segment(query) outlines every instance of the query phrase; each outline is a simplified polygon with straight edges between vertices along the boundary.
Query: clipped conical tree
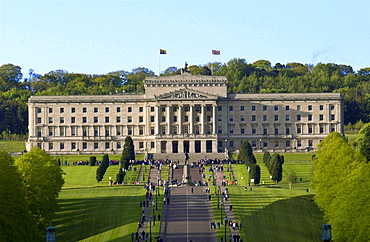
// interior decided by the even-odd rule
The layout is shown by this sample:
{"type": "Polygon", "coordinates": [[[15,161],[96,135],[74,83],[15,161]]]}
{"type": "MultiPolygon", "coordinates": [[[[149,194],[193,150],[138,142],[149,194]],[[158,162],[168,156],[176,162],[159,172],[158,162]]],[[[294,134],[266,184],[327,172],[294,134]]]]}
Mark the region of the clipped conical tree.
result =
{"type": "Polygon", "coordinates": [[[243,141],[242,146],[239,152],[238,159],[239,160],[244,161],[247,166],[254,164],[257,162],[255,156],[253,155],[253,151],[251,146],[249,142],[247,141],[243,141]]]}
{"type": "Polygon", "coordinates": [[[254,165],[252,165],[251,168],[250,173],[251,179],[254,179],[253,183],[257,185],[258,184],[260,183],[260,177],[261,175],[260,166],[256,164],[254,165]]]}

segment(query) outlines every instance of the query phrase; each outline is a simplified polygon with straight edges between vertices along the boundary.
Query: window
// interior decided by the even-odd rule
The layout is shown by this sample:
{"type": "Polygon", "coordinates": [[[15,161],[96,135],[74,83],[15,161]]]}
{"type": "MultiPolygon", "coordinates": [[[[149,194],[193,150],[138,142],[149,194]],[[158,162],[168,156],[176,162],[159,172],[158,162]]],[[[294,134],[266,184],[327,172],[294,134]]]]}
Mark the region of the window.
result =
{"type": "Polygon", "coordinates": [[[151,142],[151,143],[150,145],[153,150],[155,147],[155,142],[151,142]]]}
{"type": "Polygon", "coordinates": [[[275,122],[279,121],[279,116],[278,115],[274,115],[274,121],[277,121],[275,122]]]}
{"type": "Polygon", "coordinates": [[[116,128],[116,135],[120,136],[121,134],[121,128],[122,127],[118,126],[116,128]]]}
{"type": "Polygon", "coordinates": [[[195,112],[200,112],[200,106],[195,106],[195,112]]]}
{"type": "Polygon", "coordinates": [[[188,116],[184,116],[184,122],[188,122],[189,118],[188,116]]]}
{"type": "Polygon", "coordinates": [[[233,106],[229,106],[229,111],[231,111],[229,112],[234,111],[233,108],[233,106]]]}
{"type": "Polygon", "coordinates": [[[218,111],[222,111],[222,106],[218,106],[218,111]]]}
{"type": "Polygon", "coordinates": [[[127,122],[130,123],[132,123],[132,116],[128,116],[127,118],[127,122]]]}
{"type": "Polygon", "coordinates": [[[308,125],[308,133],[311,134],[313,133],[313,129],[312,125],[308,125]]]}
{"type": "Polygon", "coordinates": [[[232,127],[231,129],[230,127],[229,134],[233,134],[234,131],[232,127]]]}
{"type": "Polygon", "coordinates": [[[139,128],[139,135],[143,135],[144,133],[144,128],[145,127],[141,126],[139,128]]]}
{"type": "Polygon", "coordinates": [[[155,108],[154,107],[150,107],[150,111],[153,112],[155,111],[155,108]]]}
{"type": "Polygon", "coordinates": [[[116,123],[120,123],[121,122],[121,118],[122,117],[118,116],[116,118],[116,123]]]}
{"type": "Polygon", "coordinates": [[[64,150],[64,143],[60,143],[60,150],[64,150]]]}
{"type": "Polygon", "coordinates": [[[155,134],[155,127],[150,127],[150,134],[153,135],[155,134]]]}
{"type": "Polygon", "coordinates": [[[144,142],[139,142],[139,148],[142,149],[144,148],[144,142]]]}
{"type": "Polygon", "coordinates": [[[308,146],[311,147],[313,146],[313,140],[308,140],[308,146]]]}
{"type": "Polygon", "coordinates": [[[267,106],[263,106],[263,111],[267,111],[267,106]]]}
{"type": "Polygon", "coordinates": [[[133,129],[130,125],[130,127],[128,127],[128,135],[133,135],[133,129]]]}
{"type": "Polygon", "coordinates": [[[49,124],[53,123],[53,118],[51,117],[48,118],[48,122],[49,124]]]}
{"type": "Polygon", "coordinates": [[[230,141],[229,144],[230,148],[232,148],[233,150],[234,146],[234,141],[230,141]]]}
{"type": "Polygon", "coordinates": [[[105,112],[108,113],[109,111],[109,107],[105,107],[105,112]]]}
{"type": "Polygon", "coordinates": [[[324,110],[324,106],[323,105],[319,105],[319,110],[322,111],[324,110]]]}
{"type": "Polygon", "coordinates": [[[256,111],[256,106],[251,106],[251,111],[256,111]]]}
{"type": "Polygon", "coordinates": [[[60,113],[64,113],[64,108],[60,108],[60,113]]]}
{"type": "Polygon", "coordinates": [[[240,117],[240,122],[244,122],[245,121],[245,117],[246,116],[242,115],[240,117]]]}
{"type": "Polygon", "coordinates": [[[218,115],[218,122],[222,122],[222,115],[218,115]]]}
{"type": "Polygon", "coordinates": [[[99,136],[99,129],[96,127],[94,127],[94,136],[99,136]]]}
{"type": "Polygon", "coordinates": [[[132,112],[132,107],[128,107],[128,112],[132,112]]]}
{"type": "Polygon", "coordinates": [[[164,116],[162,116],[162,122],[166,122],[166,117],[164,116]]]}
{"type": "Polygon", "coordinates": [[[330,105],[330,110],[334,110],[335,108],[335,106],[331,104],[330,105]]]}
{"type": "Polygon", "coordinates": [[[218,134],[222,134],[222,126],[218,126],[218,134]]]}
{"type": "Polygon", "coordinates": [[[299,111],[301,110],[301,106],[299,105],[298,104],[296,108],[298,112],[299,111]]]}
{"type": "Polygon", "coordinates": [[[189,110],[189,106],[185,106],[184,109],[185,112],[188,112],[189,110]]]}
{"type": "Polygon", "coordinates": [[[251,117],[251,121],[254,122],[256,121],[256,115],[252,115],[251,117]]]}
{"type": "Polygon", "coordinates": [[[266,135],[268,134],[268,130],[265,126],[263,129],[263,134],[266,135]]]}
{"type": "Polygon", "coordinates": [[[233,115],[230,115],[229,117],[229,121],[232,122],[234,121],[234,119],[233,115]]]}
{"type": "Polygon", "coordinates": [[[87,123],[87,117],[82,117],[82,123],[87,123]]]}
{"type": "Polygon", "coordinates": [[[256,134],[256,127],[252,127],[252,134],[256,134]]]}
{"type": "Polygon", "coordinates": [[[298,126],[297,127],[297,133],[300,134],[302,133],[302,129],[300,125],[298,126]]]}
{"type": "Polygon", "coordinates": [[[65,136],[65,127],[60,127],[60,136],[65,136]]]}
{"type": "Polygon", "coordinates": [[[37,123],[40,124],[42,121],[41,117],[38,117],[37,119],[37,123]]]}
{"type": "Polygon", "coordinates": [[[297,121],[301,121],[301,115],[297,115],[296,118],[297,121]]]}
{"type": "Polygon", "coordinates": [[[274,134],[277,135],[279,134],[279,129],[280,128],[276,127],[274,129],[274,134]]]}
{"type": "Polygon", "coordinates": [[[116,142],[116,147],[117,149],[121,149],[121,142],[116,142]]]}
{"type": "Polygon", "coordinates": [[[84,137],[87,136],[87,130],[88,132],[87,127],[83,127],[83,135],[84,137]]]}
{"type": "Polygon", "coordinates": [[[321,134],[324,133],[324,127],[325,126],[321,125],[320,124],[319,131],[321,134]]]}
{"type": "Polygon", "coordinates": [[[49,127],[48,130],[48,136],[53,136],[53,127],[49,127]]]}
{"type": "Polygon", "coordinates": [[[87,108],[85,107],[82,108],[83,113],[86,113],[87,112],[87,108]]]}
{"type": "Polygon", "coordinates": [[[196,126],[195,127],[195,134],[200,134],[200,126],[198,125],[196,126]]]}
{"type": "Polygon", "coordinates": [[[116,111],[117,113],[121,112],[121,107],[116,107],[116,111]]]}
{"type": "Polygon", "coordinates": [[[177,107],[175,106],[172,107],[174,113],[175,112],[177,111],[177,107]]]}
{"type": "Polygon", "coordinates": [[[244,111],[245,110],[244,106],[240,106],[240,111],[244,111]]]}
{"type": "Polygon", "coordinates": [[[155,122],[155,116],[150,116],[150,122],[155,122]]]}
{"type": "Polygon", "coordinates": [[[207,112],[210,112],[211,111],[211,107],[209,106],[207,106],[206,109],[207,112]]]}
{"type": "Polygon", "coordinates": [[[53,143],[49,143],[49,150],[52,150],[53,148],[53,143]]]}
{"type": "Polygon", "coordinates": [[[206,116],[206,120],[207,122],[211,122],[211,116],[206,116]]]}
{"type": "Polygon", "coordinates": [[[87,143],[85,142],[82,143],[82,148],[85,149],[87,149],[87,143]]]}
{"type": "Polygon", "coordinates": [[[110,149],[110,142],[105,142],[105,149],[110,149]]]}
{"type": "Polygon", "coordinates": [[[240,130],[241,135],[242,134],[245,134],[245,128],[243,126],[240,130]]]}
{"type": "Polygon", "coordinates": [[[257,147],[257,142],[256,141],[252,141],[252,147],[255,148],[257,147]]]}
{"type": "Polygon", "coordinates": [[[73,142],[71,144],[71,149],[74,150],[76,149],[76,144],[77,143],[73,142]]]}
{"type": "Polygon", "coordinates": [[[98,108],[96,107],[94,107],[94,113],[97,113],[98,112],[98,108]]]}
{"type": "Polygon", "coordinates": [[[75,108],[73,106],[71,109],[71,113],[75,113],[75,108]]]}
{"type": "Polygon", "coordinates": [[[77,127],[71,127],[71,134],[72,136],[76,136],[77,132],[77,127]]]}
{"type": "Polygon", "coordinates": [[[200,118],[199,116],[196,116],[195,119],[196,122],[199,122],[200,118]]]}
{"type": "Polygon", "coordinates": [[[41,127],[38,127],[37,130],[37,137],[41,137],[42,136],[42,132],[41,127]]]}
{"type": "Polygon", "coordinates": [[[319,121],[323,121],[323,117],[324,117],[321,113],[319,116],[319,121]]]}
{"type": "Polygon", "coordinates": [[[105,131],[105,136],[110,136],[110,129],[108,127],[104,127],[106,128],[105,131]]]}
{"type": "Polygon", "coordinates": [[[49,108],[48,111],[49,113],[53,113],[53,108],[49,108]]]}
{"type": "Polygon", "coordinates": [[[98,123],[98,117],[94,117],[94,123],[98,123]]]}
{"type": "Polygon", "coordinates": [[[291,146],[291,144],[290,140],[286,140],[286,146],[287,148],[291,146]]]}
{"type": "Polygon", "coordinates": [[[173,122],[177,122],[177,116],[173,116],[173,122]]]}
{"type": "Polygon", "coordinates": [[[290,120],[290,115],[286,115],[286,121],[289,122],[290,120]]]}
{"type": "Polygon", "coordinates": [[[94,142],[94,149],[98,149],[99,147],[98,142],[94,142]]]}
{"type": "Polygon", "coordinates": [[[268,120],[267,116],[268,117],[267,115],[263,115],[263,122],[267,122],[268,120]]]}
{"type": "Polygon", "coordinates": [[[76,118],[75,117],[71,117],[71,123],[75,123],[76,122],[76,118]]]}
{"type": "Polygon", "coordinates": [[[334,114],[330,115],[331,122],[332,121],[336,120],[335,119],[335,115],[334,114]]]}
{"type": "Polygon", "coordinates": [[[165,112],[166,111],[166,107],[161,107],[162,112],[165,112]]]}
{"type": "Polygon", "coordinates": [[[286,127],[286,134],[289,135],[290,133],[290,127],[286,127]]]}
{"type": "Polygon", "coordinates": [[[279,110],[279,106],[275,105],[277,106],[274,106],[274,111],[278,111],[279,110]]]}
{"type": "Polygon", "coordinates": [[[105,123],[109,123],[109,117],[105,117],[105,123]]]}
{"type": "Polygon", "coordinates": [[[41,108],[37,108],[37,113],[41,113],[41,108]]]}
{"type": "Polygon", "coordinates": [[[263,141],[263,147],[266,148],[268,147],[268,142],[267,141],[263,141]]]}
{"type": "Polygon", "coordinates": [[[143,107],[139,107],[139,112],[143,112],[143,107]]]}
{"type": "Polygon", "coordinates": [[[312,109],[312,105],[308,105],[308,110],[311,111],[312,109]]]}
{"type": "Polygon", "coordinates": [[[312,115],[308,115],[308,121],[312,121],[312,115]]]}
{"type": "Polygon", "coordinates": [[[290,110],[290,106],[288,105],[286,105],[285,108],[286,111],[289,111],[290,110]]]}
{"type": "Polygon", "coordinates": [[[178,126],[172,126],[172,132],[174,135],[178,134],[178,126]]]}
{"type": "Polygon", "coordinates": [[[60,123],[64,123],[64,117],[60,117],[60,123]]]}
{"type": "Polygon", "coordinates": [[[302,144],[301,140],[297,140],[297,147],[301,147],[302,145],[302,144]]]}

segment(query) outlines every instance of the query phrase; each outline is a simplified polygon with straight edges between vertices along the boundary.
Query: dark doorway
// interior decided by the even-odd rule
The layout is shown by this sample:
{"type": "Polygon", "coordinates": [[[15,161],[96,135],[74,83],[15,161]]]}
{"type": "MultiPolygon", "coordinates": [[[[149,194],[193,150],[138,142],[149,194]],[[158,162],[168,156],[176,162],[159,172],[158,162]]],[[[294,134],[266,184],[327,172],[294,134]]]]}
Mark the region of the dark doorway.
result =
{"type": "Polygon", "coordinates": [[[178,153],[178,141],[172,141],[172,153],[178,153]]]}
{"type": "Polygon", "coordinates": [[[167,143],[166,141],[161,141],[161,153],[166,153],[166,149],[167,143]]]}
{"type": "Polygon", "coordinates": [[[197,140],[195,142],[195,153],[201,153],[201,141],[197,140]]]}
{"type": "Polygon", "coordinates": [[[189,141],[183,141],[184,154],[185,153],[189,153],[189,141]]]}
{"type": "Polygon", "coordinates": [[[207,140],[206,143],[206,153],[212,153],[212,141],[211,140],[207,140]]]}

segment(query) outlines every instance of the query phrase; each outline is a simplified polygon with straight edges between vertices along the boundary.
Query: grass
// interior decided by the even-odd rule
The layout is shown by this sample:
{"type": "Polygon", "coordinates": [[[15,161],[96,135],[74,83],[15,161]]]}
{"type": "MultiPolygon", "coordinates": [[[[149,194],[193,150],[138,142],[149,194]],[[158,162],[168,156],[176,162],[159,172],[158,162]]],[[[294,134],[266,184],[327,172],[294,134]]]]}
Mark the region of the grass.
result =
{"type": "Polygon", "coordinates": [[[0,150],[4,150],[8,152],[22,152],[26,149],[25,142],[26,141],[0,141],[0,150]]]}

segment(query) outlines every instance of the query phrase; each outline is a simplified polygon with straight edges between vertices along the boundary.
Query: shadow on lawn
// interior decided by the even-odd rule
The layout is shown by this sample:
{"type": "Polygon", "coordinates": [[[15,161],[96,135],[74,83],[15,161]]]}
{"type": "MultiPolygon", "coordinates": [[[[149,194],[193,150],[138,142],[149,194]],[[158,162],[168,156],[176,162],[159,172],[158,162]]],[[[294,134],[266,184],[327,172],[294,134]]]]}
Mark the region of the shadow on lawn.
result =
{"type": "Polygon", "coordinates": [[[58,241],[78,241],[92,237],[104,233],[111,233],[110,231],[116,229],[119,231],[112,231],[112,236],[112,237],[107,236],[106,238],[115,238],[108,241],[130,241],[131,239],[130,235],[132,231],[133,223],[135,228],[142,212],[137,201],[143,200],[142,196],[138,197],[134,196],[99,196],[91,198],[79,198],[59,199],[60,210],[57,214],[53,224],[56,228],[56,236],[58,241]]]}

